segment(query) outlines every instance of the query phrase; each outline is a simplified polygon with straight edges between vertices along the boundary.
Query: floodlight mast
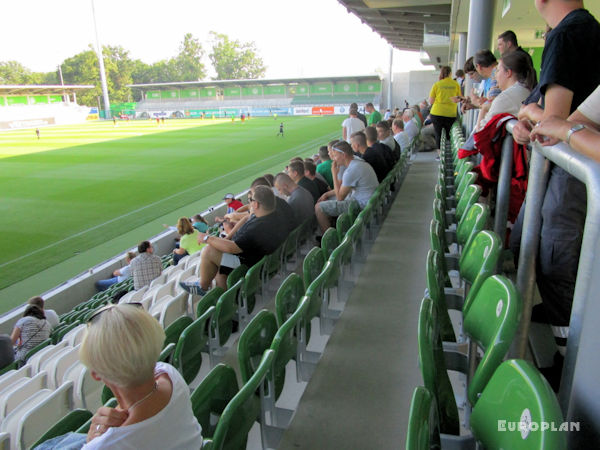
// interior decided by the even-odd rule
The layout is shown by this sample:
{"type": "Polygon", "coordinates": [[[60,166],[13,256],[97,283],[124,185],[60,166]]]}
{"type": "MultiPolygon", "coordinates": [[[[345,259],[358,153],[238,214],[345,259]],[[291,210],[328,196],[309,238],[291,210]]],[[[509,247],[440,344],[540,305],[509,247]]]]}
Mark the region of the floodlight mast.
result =
{"type": "Polygon", "coordinates": [[[94,26],[96,41],[96,50],[99,62],[99,66],[101,86],[103,95],[103,100],[105,111],[105,118],[110,119],[111,117],[110,103],[109,98],[106,79],[105,70],[103,59],[102,48],[99,41],[95,15],[94,0],[91,0],[92,11],[94,26]]]}

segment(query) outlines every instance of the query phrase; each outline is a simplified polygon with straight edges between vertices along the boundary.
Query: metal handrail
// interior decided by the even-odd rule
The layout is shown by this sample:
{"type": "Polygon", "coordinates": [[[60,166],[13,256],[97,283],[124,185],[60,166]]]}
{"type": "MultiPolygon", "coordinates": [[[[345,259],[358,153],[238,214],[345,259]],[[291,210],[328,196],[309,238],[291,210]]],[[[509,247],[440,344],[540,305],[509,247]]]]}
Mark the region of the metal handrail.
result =
{"type": "MultiPolygon", "coordinates": [[[[585,419],[590,429],[600,430],[600,402],[594,402],[598,366],[597,344],[600,334],[597,319],[600,315],[600,303],[595,298],[600,291],[600,258],[595,257],[600,253],[600,164],[579,153],[563,143],[547,147],[534,143],[530,165],[517,277],[517,286],[522,295],[524,304],[522,319],[510,357],[524,358],[526,349],[535,281],[535,267],[541,227],[541,210],[549,175],[550,161],[584,183],[587,190],[587,210],[571,314],[569,334],[559,397],[559,401],[568,422],[585,419]]],[[[507,130],[511,135],[516,120],[507,123],[507,130]]],[[[585,438],[582,434],[568,438],[578,441],[585,438]]]]}

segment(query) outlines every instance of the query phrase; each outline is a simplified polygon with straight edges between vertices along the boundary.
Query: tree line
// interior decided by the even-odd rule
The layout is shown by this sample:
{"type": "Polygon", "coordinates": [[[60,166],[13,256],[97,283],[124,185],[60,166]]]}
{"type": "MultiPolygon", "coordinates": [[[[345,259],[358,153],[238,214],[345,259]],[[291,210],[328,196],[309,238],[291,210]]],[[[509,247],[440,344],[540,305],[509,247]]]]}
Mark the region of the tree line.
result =
{"type": "MultiPolygon", "coordinates": [[[[186,33],[183,38],[176,56],[151,64],[129,57],[129,51],[120,46],[103,46],[102,50],[110,100],[115,103],[141,100],[141,91],[127,87],[131,84],[204,80],[207,76],[205,64],[201,61],[206,53],[201,42],[190,33],[186,33]]],[[[216,73],[215,80],[234,79],[256,79],[264,76],[266,68],[253,42],[242,42],[230,39],[227,35],[211,31],[211,50],[208,57],[216,73]]],[[[78,93],[78,103],[90,106],[96,106],[98,97],[102,95],[101,91],[98,60],[94,47],[90,44],[88,49],[64,60],[61,65],[64,84],[95,85],[94,89],[78,93]]],[[[60,84],[60,77],[58,69],[52,72],[33,72],[17,61],[0,62],[0,84],[60,84]]]]}

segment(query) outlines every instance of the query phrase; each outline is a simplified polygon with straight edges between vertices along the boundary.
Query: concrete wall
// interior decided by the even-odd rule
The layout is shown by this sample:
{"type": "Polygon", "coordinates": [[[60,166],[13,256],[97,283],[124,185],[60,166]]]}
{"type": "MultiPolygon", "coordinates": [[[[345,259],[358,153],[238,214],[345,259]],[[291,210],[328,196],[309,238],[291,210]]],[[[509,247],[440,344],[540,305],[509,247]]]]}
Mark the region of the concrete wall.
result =
{"type": "Polygon", "coordinates": [[[417,104],[424,99],[428,98],[431,87],[438,79],[439,72],[433,70],[423,71],[399,72],[393,74],[392,83],[392,105],[387,105],[388,93],[388,81],[387,74],[382,82],[383,88],[381,110],[389,108],[392,110],[396,107],[404,108],[406,99],[410,105],[417,104]]]}

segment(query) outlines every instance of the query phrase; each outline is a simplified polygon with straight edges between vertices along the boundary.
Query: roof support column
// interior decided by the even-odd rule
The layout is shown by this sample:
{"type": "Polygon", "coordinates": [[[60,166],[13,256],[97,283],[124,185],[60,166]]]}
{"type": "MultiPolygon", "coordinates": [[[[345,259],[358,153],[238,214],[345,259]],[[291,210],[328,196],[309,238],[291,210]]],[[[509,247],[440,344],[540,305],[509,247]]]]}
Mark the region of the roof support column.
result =
{"type": "Polygon", "coordinates": [[[387,106],[390,110],[394,109],[392,107],[392,79],[393,75],[392,71],[393,63],[393,48],[394,47],[390,46],[389,62],[388,83],[387,102],[387,106]]]}
{"type": "Polygon", "coordinates": [[[462,32],[457,36],[459,37],[458,46],[458,52],[457,57],[455,61],[455,71],[463,68],[467,58],[467,32],[462,32]]]}
{"type": "Polygon", "coordinates": [[[466,58],[474,55],[477,51],[490,48],[492,37],[495,1],[496,0],[471,0],[469,12],[468,35],[466,54],[466,58]]]}

